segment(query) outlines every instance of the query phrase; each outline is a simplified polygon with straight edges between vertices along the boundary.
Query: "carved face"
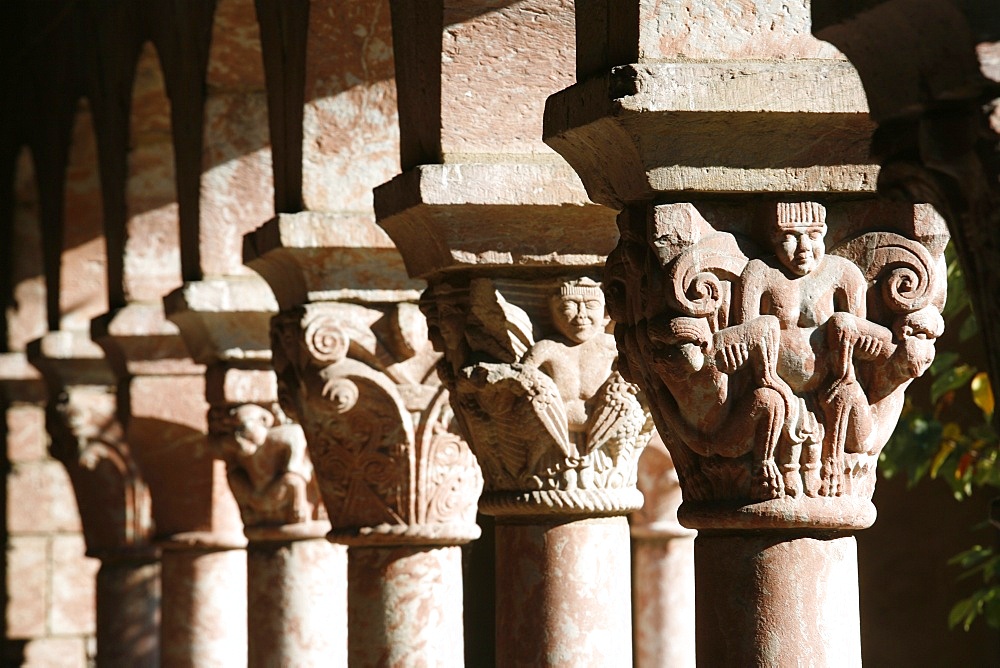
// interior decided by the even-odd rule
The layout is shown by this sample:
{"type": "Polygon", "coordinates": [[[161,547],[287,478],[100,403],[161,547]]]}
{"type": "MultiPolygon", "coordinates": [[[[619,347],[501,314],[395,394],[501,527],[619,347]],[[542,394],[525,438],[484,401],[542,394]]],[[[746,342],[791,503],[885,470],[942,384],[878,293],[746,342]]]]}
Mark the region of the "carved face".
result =
{"type": "Polygon", "coordinates": [[[603,333],[609,321],[605,311],[605,301],[603,296],[600,292],[586,291],[586,293],[574,294],[560,294],[551,300],[552,319],[558,331],[571,341],[578,344],[589,340],[598,334],[603,333]]]}
{"type": "Polygon", "coordinates": [[[262,445],[266,442],[269,430],[274,422],[274,416],[264,408],[253,404],[246,404],[233,410],[232,414],[237,424],[233,433],[236,440],[244,454],[252,454],[262,445]]]}
{"type": "Polygon", "coordinates": [[[781,263],[796,275],[801,276],[807,275],[818,267],[825,254],[825,246],[824,239],[826,231],[826,225],[804,225],[802,226],[784,226],[776,229],[773,240],[775,253],[781,263]]]}
{"type": "Polygon", "coordinates": [[[459,350],[465,336],[465,317],[460,307],[445,302],[438,305],[438,314],[433,323],[433,327],[444,345],[442,352],[459,350]]]}

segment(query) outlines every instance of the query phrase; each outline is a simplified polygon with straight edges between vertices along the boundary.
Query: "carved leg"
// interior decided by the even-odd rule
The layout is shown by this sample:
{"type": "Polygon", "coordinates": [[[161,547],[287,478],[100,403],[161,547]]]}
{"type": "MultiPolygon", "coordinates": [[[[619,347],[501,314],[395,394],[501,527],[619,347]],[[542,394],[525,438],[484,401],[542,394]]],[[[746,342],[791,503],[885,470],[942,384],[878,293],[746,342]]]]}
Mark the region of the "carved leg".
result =
{"type": "Polygon", "coordinates": [[[753,478],[751,484],[751,498],[759,501],[781,498],[785,492],[782,476],[775,461],[777,446],[780,441],[785,420],[785,402],[778,392],[767,388],[760,388],[754,391],[751,418],[756,423],[753,478]]]}

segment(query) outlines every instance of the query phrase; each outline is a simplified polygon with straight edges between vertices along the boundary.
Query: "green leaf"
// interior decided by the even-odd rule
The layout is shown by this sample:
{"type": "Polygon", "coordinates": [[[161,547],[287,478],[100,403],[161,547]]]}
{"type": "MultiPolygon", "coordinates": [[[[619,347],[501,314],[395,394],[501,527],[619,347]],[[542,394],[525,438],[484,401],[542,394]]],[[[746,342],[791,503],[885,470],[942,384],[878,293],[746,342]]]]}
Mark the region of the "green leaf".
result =
{"type": "Polygon", "coordinates": [[[959,330],[959,338],[961,342],[965,342],[979,334],[979,326],[974,314],[970,313],[968,317],[963,322],[959,330]]]}
{"type": "Polygon", "coordinates": [[[952,390],[955,390],[967,384],[976,373],[978,369],[968,364],[963,364],[946,371],[935,377],[931,389],[931,401],[936,404],[942,395],[952,390]]]}
{"type": "Polygon", "coordinates": [[[959,359],[959,353],[952,351],[939,351],[936,355],[929,369],[930,373],[935,377],[946,371],[951,369],[959,359]]]}

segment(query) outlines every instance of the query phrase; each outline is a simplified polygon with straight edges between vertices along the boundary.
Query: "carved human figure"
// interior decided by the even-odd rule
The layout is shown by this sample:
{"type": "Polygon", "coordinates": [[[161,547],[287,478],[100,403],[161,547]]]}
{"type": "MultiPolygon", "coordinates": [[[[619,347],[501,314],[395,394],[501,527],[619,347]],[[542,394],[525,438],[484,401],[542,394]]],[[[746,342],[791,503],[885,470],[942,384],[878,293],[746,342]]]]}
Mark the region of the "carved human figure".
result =
{"type": "Polygon", "coordinates": [[[486,474],[488,490],[499,492],[554,494],[602,489],[605,485],[634,491],[635,475],[634,461],[653,428],[632,384],[625,381],[616,368],[617,351],[613,337],[607,331],[609,320],[600,283],[588,278],[565,280],[554,287],[536,283],[518,283],[511,288],[539,316],[547,305],[549,326],[540,318],[533,323],[524,309],[506,300],[492,280],[475,279],[466,291],[440,285],[433,287],[424,303],[432,339],[446,353],[447,365],[439,369],[442,379],[451,386],[456,415],[471,440],[486,474]],[[555,330],[549,338],[534,341],[535,328],[555,330]]]}
{"type": "Polygon", "coordinates": [[[571,439],[579,448],[583,446],[588,424],[588,405],[611,375],[617,358],[617,348],[613,336],[605,331],[610,320],[606,313],[604,296],[599,283],[587,278],[564,282],[549,301],[553,325],[559,333],[559,338],[543,339],[530,348],[523,360],[524,366],[537,368],[553,379],[565,406],[571,439]]]}
{"type": "MultiPolygon", "coordinates": [[[[877,359],[892,339],[890,330],[865,320],[867,280],[852,261],[825,253],[826,209],[816,202],[778,203],[770,238],[774,256],[750,260],[742,274],[739,322],[746,323],[766,314],[776,317],[780,326],[780,341],[777,353],[777,374],[802,401],[788,437],[793,444],[803,442],[803,475],[807,494],[830,496],[839,494],[843,471],[843,456],[845,445],[844,416],[851,413],[859,420],[869,402],[854,375],[854,356],[869,360],[877,359]],[[815,466],[815,444],[822,442],[822,470],[815,466]],[[826,419],[816,425],[815,412],[820,412],[826,419]],[[830,427],[824,435],[820,423],[830,427]]],[[[798,452],[790,446],[783,454],[785,471],[784,486],[780,478],[768,481],[778,493],[786,484],[791,495],[799,493],[795,456],[798,452]]],[[[736,369],[745,360],[742,346],[733,344],[724,351],[724,370],[736,369]]]]}
{"type": "Polygon", "coordinates": [[[303,522],[310,519],[311,507],[308,496],[308,486],[312,476],[312,466],[306,451],[306,442],[301,429],[294,425],[276,425],[275,413],[256,404],[245,404],[229,410],[232,427],[231,436],[222,440],[222,453],[227,463],[230,486],[238,502],[247,525],[303,522]]]}

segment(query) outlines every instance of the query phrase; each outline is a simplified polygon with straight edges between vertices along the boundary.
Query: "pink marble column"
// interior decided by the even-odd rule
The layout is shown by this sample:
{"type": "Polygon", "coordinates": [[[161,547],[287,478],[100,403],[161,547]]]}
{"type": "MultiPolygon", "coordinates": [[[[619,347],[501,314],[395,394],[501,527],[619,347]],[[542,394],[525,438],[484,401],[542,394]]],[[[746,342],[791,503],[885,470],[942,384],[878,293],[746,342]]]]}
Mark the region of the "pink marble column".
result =
{"type": "Polygon", "coordinates": [[[696,540],[698,662],[706,666],[757,666],[800,665],[848,667],[861,665],[860,624],[856,541],[854,537],[835,533],[736,535],[703,531],[696,540]]]}
{"type": "Polygon", "coordinates": [[[97,622],[97,667],[127,666],[141,668],[154,668],[160,665],[160,604],[161,600],[159,555],[150,551],[103,556],[96,584],[97,622]]]}
{"type": "Polygon", "coordinates": [[[398,666],[419,665],[462,666],[464,661],[463,605],[461,551],[460,546],[351,547],[348,552],[349,594],[349,666],[398,666]]]}
{"type": "Polygon", "coordinates": [[[264,529],[249,529],[248,533],[248,600],[249,664],[250,668],[274,666],[348,666],[347,644],[344,631],[347,627],[347,557],[345,548],[327,542],[324,530],[313,537],[306,537],[306,531],[299,531],[299,536],[293,537],[287,532],[264,529]]]}
{"type": "Polygon", "coordinates": [[[658,666],[691,667],[695,666],[695,585],[694,542],[697,532],[684,527],[678,522],[677,511],[681,501],[681,491],[678,478],[666,448],[657,435],[647,447],[639,461],[638,486],[645,498],[644,506],[630,516],[633,556],[633,610],[635,629],[636,668],[654,668],[658,666]]]}
{"type": "Polygon", "coordinates": [[[180,535],[160,544],[162,551],[162,604],[161,655],[163,668],[213,668],[247,664],[247,562],[245,545],[236,540],[228,544],[217,541],[210,542],[198,537],[180,535]]]}
{"type": "Polygon", "coordinates": [[[499,516],[496,526],[497,558],[497,663],[502,666],[591,666],[632,667],[631,636],[631,598],[627,583],[631,572],[627,520],[623,517],[615,517],[529,523],[512,522],[499,516]]]}

